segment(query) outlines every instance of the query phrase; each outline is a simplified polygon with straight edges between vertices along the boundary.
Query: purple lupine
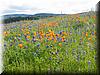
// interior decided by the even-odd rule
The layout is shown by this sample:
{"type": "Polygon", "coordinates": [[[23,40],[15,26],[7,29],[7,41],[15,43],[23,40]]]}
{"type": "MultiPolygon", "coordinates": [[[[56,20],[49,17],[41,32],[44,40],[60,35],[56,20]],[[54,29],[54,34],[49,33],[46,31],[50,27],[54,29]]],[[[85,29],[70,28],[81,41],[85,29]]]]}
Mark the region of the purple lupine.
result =
{"type": "Polygon", "coordinates": [[[92,35],[94,35],[94,32],[91,32],[92,35]]]}
{"type": "Polygon", "coordinates": [[[27,37],[26,39],[27,43],[29,40],[27,37]]]}
{"type": "Polygon", "coordinates": [[[33,37],[32,42],[36,42],[36,39],[34,38],[33,37]]]}
{"type": "Polygon", "coordinates": [[[40,44],[37,44],[37,47],[40,47],[40,44]]]}
{"type": "Polygon", "coordinates": [[[80,38],[80,41],[82,41],[82,38],[80,38]]]}
{"type": "Polygon", "coordinates": [[[88,62],[88,65],[92,64],[91,63],[90,59],[88,62]]]}
{"type": "Polygon", "coordinates": [[[28,49],[28,46],[23,47],[26,49],[28,49]]]}
{"type": "Polygon", "coordinates": [[[88,71],[90,71],[90,67],[91,61],[89,59],[88,64],[88,71]]]}
{"type": "Polygon", "coordinates": [[[22,40],[20,39],[22,38],[18,37],[18,41],[22,40]]]}
{"type": "Polygon", "coordinates": [[[54,40],[54,38],[51,39],[54,40]]]}
{"type": "Polygon", "coordinates": [[[56,55],[58,55],[58,51],[57,50],[56,55]]]}
{"type": "Polygon", "coordinates": [[[61,36],[62,32],[62,31],[60,31],[59,33],[61,36]]]}
{"type": "Polygon", "coordinates": [[[62,39],[63,38],[59,38],[59,43],[62,39]]]}
{"type": "Polygon", "coordinates": [[[14,44],[12,43],[9,45],[12,46],[14,44]]]}
{"type": "Polygon", "coordinates": [[[46,34],[43,36],[46,37],[46,34]]]}
{"type": "Polygon", "coordinates": [[[72,35],[72,32],[70,30],[70,35],[72,35]]]}
{"type": "Polygon", "coordinates": [[[73,42],[76,42],[76,39],[74,39],[73,42]]]}
{"type": "Polygon", "coordinates": [[[56,37],[59,42],[59,37],[58,36],[56,37]]]}
{"type": "Polygon", "coordinates": [[[32,26],[29,26],[29,28],[32,28],[32,26]]]}
{"type": "Polygon", "coordinates": [[[6,47],[6,44],[4,42],[4,47],[6,47]]]}
{"type": "Polygon", "coordinates": [[[51,56],[49,59],[50,60],[52,60],[51,56]]]}

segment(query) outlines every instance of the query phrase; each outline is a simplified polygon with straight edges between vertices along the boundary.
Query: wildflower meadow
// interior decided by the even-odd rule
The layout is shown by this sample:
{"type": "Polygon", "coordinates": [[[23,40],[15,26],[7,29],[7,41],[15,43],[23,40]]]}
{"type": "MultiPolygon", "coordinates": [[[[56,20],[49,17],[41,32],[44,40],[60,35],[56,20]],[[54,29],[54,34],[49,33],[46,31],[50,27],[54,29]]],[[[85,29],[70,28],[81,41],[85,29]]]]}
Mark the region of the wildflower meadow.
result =
{"type": "Polygon", "coordinates": [[[24,20],[22,21],[5,24],[3,26],[3,40],[2,40],[4,45],[3,58],[3,63],[4,67],[3,69],[8,72],[14,72],[12,71],[21,72],[34,72],[32,71],[39,72],[95,72],[93,73],[97,72],[97,51],[96,47],[97,43],[96,38],[96,16],[94,15],[87,15],[73,14],[71,15],[58,16],[43,18],[45,19],[33,20],[24,20]]]}

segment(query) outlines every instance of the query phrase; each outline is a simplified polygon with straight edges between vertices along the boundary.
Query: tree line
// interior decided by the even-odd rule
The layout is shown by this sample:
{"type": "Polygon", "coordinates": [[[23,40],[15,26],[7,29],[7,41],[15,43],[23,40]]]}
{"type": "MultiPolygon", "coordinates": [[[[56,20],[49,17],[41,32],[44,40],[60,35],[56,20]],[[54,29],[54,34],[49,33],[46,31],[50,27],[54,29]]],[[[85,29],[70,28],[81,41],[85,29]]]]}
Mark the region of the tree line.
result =
{"type": "Polygon", "coordinates": [[[37,16],[35,17],[31,16],[33,17],[12,17],[5,19],[3,19],[3,23],[5,24],[15,22],[25,20],[39,20],[41,18],[37,16]]]}

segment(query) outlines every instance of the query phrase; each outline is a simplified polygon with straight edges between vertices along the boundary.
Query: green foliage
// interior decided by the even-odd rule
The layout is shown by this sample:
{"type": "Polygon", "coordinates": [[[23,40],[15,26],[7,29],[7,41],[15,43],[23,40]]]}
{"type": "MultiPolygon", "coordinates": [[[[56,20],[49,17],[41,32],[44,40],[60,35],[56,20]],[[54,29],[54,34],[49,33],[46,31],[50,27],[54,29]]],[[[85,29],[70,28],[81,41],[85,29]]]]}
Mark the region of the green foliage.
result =
{"type": "MultiPolygon", "coordinates": [[[[92,26],[94,23],[96,21],[91,18],[91,23],[93,24],[89,25],[89,30],[88,28],[87,30],[88,25],[84,24],[86,23],[73,21],[71,19],[75,17],[65,16],[64,16],[62,20],[61,17],[57,16],[58,17],[52,17],[44,19],[39,19],[39,17],[35,17],[34,19],[34,23],[33,21],[23,21],[16,23],[9,24],[4,26],[4,30],[9,32],[10,33],[6,36],[4,36],[4,40],[6,43],[5,50],[3,54],[4,60],[4,70],[8,71],[25,72],[33,72],[31,71],[40,72],[45,72],[49,70],[50,70],[53,72],[74,72],[97,72],[97,65],[94,57],[97,56],[96,43],[96,36],[94,33],[96,30],[96,28],[92,26]],[[54,22],[55,20],[58,24],[58,26],[49,27],[43,28],[42,29],[45,35],[51,28],[53,30],[55,34],[59,34],[63,31],[67,33],[67,35],[64,35],[66,41],[64,42],[57,40],[57,42],[54,42],[54,40],[48,41],[46,37],[47,36],[44,36],[43,41],[36,40],[36,42],[33,42],[32,39],[34,35],[33,33],[36,32],[38,33],[38,26],[40,26],[40,23],[45,24],[44,26],[48,24],[48,22],[54,22]],[[30,33],[26,35],[30,36],[30,38],[28,41],[25,37],[24,34],[28,32],[27,31],[23,32],[20,31],[20,25],[18,24],[21,24],[23,29],[27,28],[30,33]],[[21,42],[23,45],[22,49],[21,47],[20,49],[19,45],[21,42]],[[15,25],[16,25],[16,28],[10,28],[15,25]],[[87,39],[90,38],[92,39],[92,43],[90,40],[87,39]],[[63,46],[59,46],[59,43],[63,44],[61,45],[63,46]],[[86,31],[88,35],[86,38],[86,31]],[[18,34],[21,34],[19,37],[18,34]],[[24,25],[26,24],[27,26],[24,25]],[[7,26],[7,30],[6,28],[7,26]],[[16,36],[16,40],[15,38],[16,36]]],[[[35,39],[39,39],[39,35],[36,35],[35,38],[35,39]]],[[[62,37],[63,35],[59,36],[62,37]]]]}

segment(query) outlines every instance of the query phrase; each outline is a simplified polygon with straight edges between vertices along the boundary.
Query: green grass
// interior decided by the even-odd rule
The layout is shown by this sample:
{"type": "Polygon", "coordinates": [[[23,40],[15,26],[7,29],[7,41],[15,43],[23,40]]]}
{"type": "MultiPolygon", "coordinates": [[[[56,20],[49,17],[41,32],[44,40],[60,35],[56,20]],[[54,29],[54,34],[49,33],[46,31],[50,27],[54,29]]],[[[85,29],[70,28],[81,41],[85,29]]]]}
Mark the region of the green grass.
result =
{"type": "MultiPolygon", "coordinates": [[[[29,41],[29,43],[27,43],[25,38],[23,34],[25,33],[23,32],[21,32],[20,29],[20,25],[16,23],[16,24],[14,23],[6,25],[4,28],[4,30],[10,33],[6,36],[4,36],[4,40],[6,43],[5,50],[3,54],[4,64],[4,70],[7,71],[26,72],[30,72],[34,71],[39,72],[44,72],[50,70],[56,72],[58,71],[63,72],[97,72],[97,65],[95,60],[94,57],[97,53],[96,46],[95,41],[96,43],[96,35],[93,35],[90,33],[96,31],[96,27],[92,27],[95,22],[96,21],[91,18],[89,21],[86,22],[91,22],[90,25],[85,24],[87,23],[81,22],[77,24],[75,19],[73,20],[72,20],[66,16],[62,18],[64,19],[62,21],[60,17],[47,18],[46,20],[38,20],[38,23],[36,20],[35,22],[29,21],[24,22],[24,21],[19,22],[21,25],[23,29],[28,28],[28,30],[30,33],[29,35],[31,38],[29,41]],[[47,42],[47,37],[43,38],[43,42],[38,41],[34,42],[31,42],[32,37],[33,37],[33,32],[38,31],[38,25],[40,25],[39,22],[41,22],[44,24],[50,22],[54,22],[55,20],[58,24],[59,25],[55,27],[51,27],[43,28],[41,29],[45,32],[43,33],[49,32],[47,31],[51,29],[53,30],[55,34],[62,30],[69,33],[72,32],[72,34],[65,36],[66,42],[57,41],[55,44],[53,40],[47,42]],[[88,38],[92,38],[92,43],[86,38],[85,34],[82,34],[82,32],[87,32],[88,34],[88,38]],[[18,48],[20,47],[18,45],[21,41],[23,45],[23,48],[18,48]],[[82,43],[81,45],[80,43],[80,39],[83,38],[82,43]],[[11,26],[14,26],[15,24],[16,28],[12,28],[11,30],[11,26]],[[61,43],[62,45],[62,47],[61,47],[57,44],[61,43]],[[14,38],[16,37],[16,41],[14,43],[14,38]],[[21,34],[21,36],[16,36],[18,34],[21,34]],[[58,54],[56,54],[57,50],[59,50],[58,54]],[[37,47],[38,44],[40,44],[40,47],[37,47]],[[32,26],[29,30],[29,27],[28,26],[32,26]],[[22,40],[18,41],[18,39],[19,38],[22,40]],[[27,26],[23,25],[25,24],[29,25],[27,26]],[[88,47],[88,45],[87,42],[90,43],[88,47]],[[47,44],[49,47],[47,48],[46,49],[47,44]],[[24,47],[28,46],[25,49],[24,47]],[[87,63],[90,61],[90,64],[87,63]],[[79,26],[82,25],[82,27],[79,26]],[[89,27],[89,29],[86,28],[89,27]],[[12,44],[12,46],[9,45],[12,44]],[[52,47],[50,47],[51,46],[52,44],[52,47]],[[7,30],[6,28],[7,26],[7,30]]],[[[38,36],[35,37],[38,38],[38,36]]]]}

